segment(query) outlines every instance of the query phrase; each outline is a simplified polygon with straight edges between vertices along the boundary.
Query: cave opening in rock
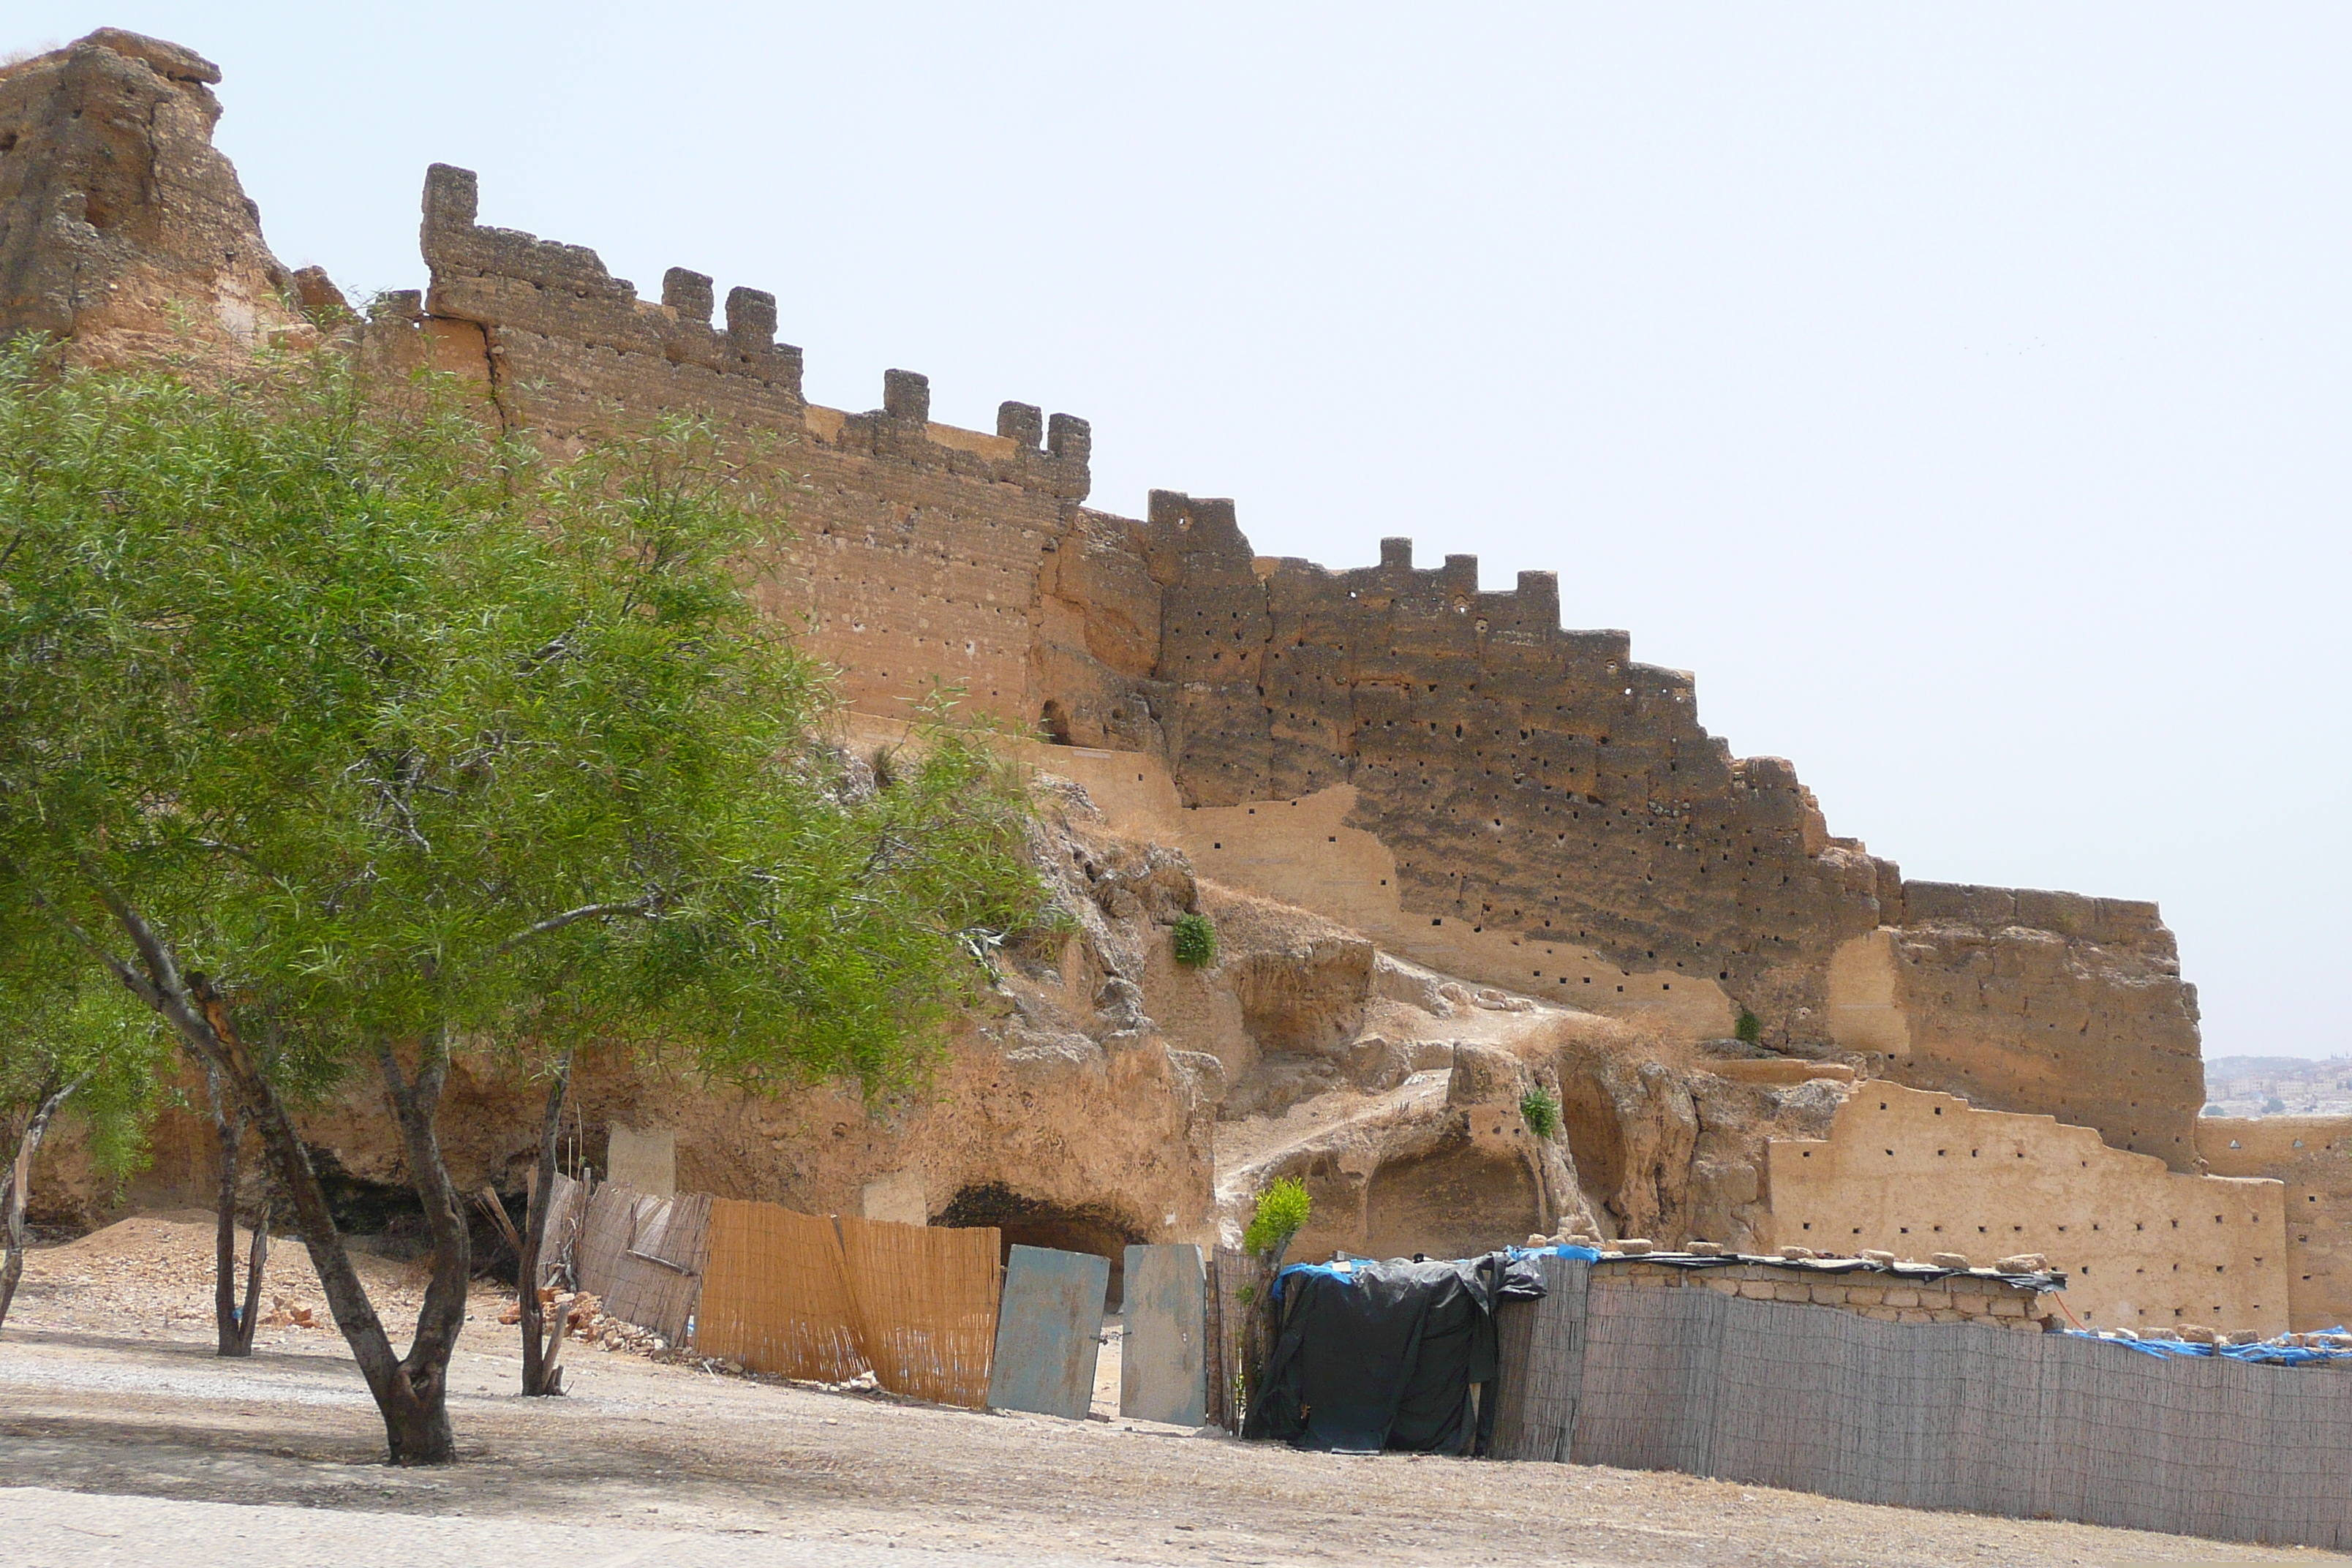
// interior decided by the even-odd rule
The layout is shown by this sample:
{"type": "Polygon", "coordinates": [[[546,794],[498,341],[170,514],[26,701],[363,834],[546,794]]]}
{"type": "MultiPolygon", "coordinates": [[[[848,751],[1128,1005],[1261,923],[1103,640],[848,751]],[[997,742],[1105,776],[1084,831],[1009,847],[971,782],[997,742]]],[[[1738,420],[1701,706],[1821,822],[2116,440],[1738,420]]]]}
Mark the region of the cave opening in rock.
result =
{"type": "Polygon", "coordinates": [[[1110,1264],[1105,1310],[1118,1311],[1123,1297],[1123,1248],[1149,1239],[1140,1226],[1121,1212],[1106,1205],[1066,1205],[1018,1193],[1000,1183],[969,1185],[959,1192],[933,1224],[959,1227],[996,1227],[1000,1232],[1001,1257],[1009,1259],[1011,1247],[1020,1245],[1099,1255],[1110,1264]]]}

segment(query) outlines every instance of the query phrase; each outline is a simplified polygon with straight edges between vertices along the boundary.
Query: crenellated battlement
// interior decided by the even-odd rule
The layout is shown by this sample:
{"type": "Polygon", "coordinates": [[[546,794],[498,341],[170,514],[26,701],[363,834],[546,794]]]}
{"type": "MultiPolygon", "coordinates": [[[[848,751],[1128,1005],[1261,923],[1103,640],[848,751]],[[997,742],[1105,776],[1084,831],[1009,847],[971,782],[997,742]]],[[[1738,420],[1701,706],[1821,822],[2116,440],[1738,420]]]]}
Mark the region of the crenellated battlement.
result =
{"type": "Polygon", "coordinates": [[[525,423],[562,437],[594,426],[618,410],[722,405],[730,415],[864,453],[1080,501],[1089,490],[1090,426],[1077,416],[1057,413],[1045,421],[1027,404],[1003,404],[994,436],[931,423],[928,377],[901,368],[885,371],[882,406],[861,415],[816,408],[803,396],[802,349],[775,341],[779,311],[772,293],[739,285],[726,294],[723,329],[712,325],[717,301],[714,279],[683,266],[667,270],[658,304],[640,300],[633,282],[612,276],[594,249],[478,223],[478,179],[473,172],[437,163],[425,174],[420,242],[433,280],[421,304],[426,317],[474,324],[490,334],[498,392],[525,423]]]}

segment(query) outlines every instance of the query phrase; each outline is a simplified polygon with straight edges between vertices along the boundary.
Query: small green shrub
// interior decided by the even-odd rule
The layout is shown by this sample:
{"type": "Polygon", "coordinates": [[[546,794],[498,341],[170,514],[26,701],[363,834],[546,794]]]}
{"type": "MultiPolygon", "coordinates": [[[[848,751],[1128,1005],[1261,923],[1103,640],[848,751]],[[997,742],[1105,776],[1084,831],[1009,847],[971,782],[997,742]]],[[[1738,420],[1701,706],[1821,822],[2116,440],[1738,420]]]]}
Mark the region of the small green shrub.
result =
{"type": "Polygon", "coordinates": [[[1311,1214],[1311,1198],[1301,1180],[1287,1177],[1277,1179],[1258,1194],[1253,1218],[1244,1234],[1244,1244],[1247,1251],[1268,1256],[1281,1249],[1307,1222],[1311,1214]]]}
{"type": "Polygon", "coordinates": [[[1743,1007],[1735,1025],[1734,1037],[1742,1043],[1753,1045],[1760,1040],[1761,1020],[1754,1014],[1743,1007]]]}
{"type": "Polygon", "coordinates": [[[1541,1087],[1535,1087],[1527,1091],[1519,1102],[1523,1117],[1531,1131],[1539,1140],[1550,1140],[1559,1131],[1561,1124],[1561,1109],[1559,1101],[1549,1090],[1541,1087]]]}
{"type": "Polygon", "coordinates": [[[1195,913],[1180,916],[1173,927],[1173,954],[1178,963],[1191,968],[1204,968],[1214,964],[1217,955],[1217,939],[1214,926],[1207,917],[1195,913]]]}

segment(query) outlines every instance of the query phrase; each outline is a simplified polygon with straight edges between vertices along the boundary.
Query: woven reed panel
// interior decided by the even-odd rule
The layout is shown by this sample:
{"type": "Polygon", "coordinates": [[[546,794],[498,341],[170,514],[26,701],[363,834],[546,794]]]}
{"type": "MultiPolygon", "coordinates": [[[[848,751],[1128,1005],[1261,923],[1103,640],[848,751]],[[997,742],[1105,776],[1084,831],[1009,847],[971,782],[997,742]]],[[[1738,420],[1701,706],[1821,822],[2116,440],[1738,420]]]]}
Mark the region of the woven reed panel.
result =
{"type": "Polygon", "coordinates": [[[586,1216],[587,1186],[558,1171],[553,1178],[550,1208],[541,1252],[541,1285],[552,1284],[559,1270],[565,1280],[576,1287],[578,1248],[586,1216]]]}
{"type": "Polygon", "coordinates": [[[708,1227],[712,1198],[704,1194],[682,1194],[673,1198],[641,1196],[627,1214],[631,1233],[614,1267],[603,1300],[604,1310],[612,1316],[649,1328],[677,1343],[695,1306],[707,1258],[708,1227]]]}
{"type": "Polygon", "coordinates": [[[999,1232],[993,1227],[930,1227],[841,1215],[837,1221],[848,1289],[866,1356],[883,1386],[898,1393],[973,1408],[985,1407],[1003,1283],[999,1232]]]}
{"type": "Polygon", "coordinates": [[[1898,1506],[2069,1520],[2123,1528],[2344,1549],[2352,1537],[2352,1375],[2330,1369],[2267,1367],[2221,1358],[2158,1359],[2111,1342],[1957,1324],[1893,1324],[1835,1310],[1735,1299],[1708,1289],[1593,1289],[1589,1292],[1572,1453],[1577,1462],[1658,1468],[1898,1506]]]}
{"type": "Polygon", "coordinates": [[[1547,1295],[1536,1300],[1508,1300],[1499,1303],[1496,1312],[1500,1367],[1496,1392],[1496,1414],[1488,1452],[1497,1458],[1564,1462],[1569,1457],[1581,1382],[1587,1289],[1591,1273],[1589,1261],[1553,1255],[1541,1256],[1535,1261],[1547,1295]]]}
{"type": "Polygon", "coordinates": [[[761,1203],[711,1199],[706,1229],[706,1255],[695,1336],[696,1348],[704,1354],[728,1356],[756,1371],[821,1382],[842,1382],[868,1370],[845,1272],[841,1245],[833,1221],[761,1203]]]}
{"type": "Polygon", "coordinates": [[[1237,1434],[1243,1428],[1250,1390],[1254,1390],[1265,1350],[1265,1302],[1271,1274],[1265,1258],[1234,1247],[1218,1247],[1212,1258],[1206,1314],[1208,1330],[1204,1352],[1208,1422],[1237,1434]]]}

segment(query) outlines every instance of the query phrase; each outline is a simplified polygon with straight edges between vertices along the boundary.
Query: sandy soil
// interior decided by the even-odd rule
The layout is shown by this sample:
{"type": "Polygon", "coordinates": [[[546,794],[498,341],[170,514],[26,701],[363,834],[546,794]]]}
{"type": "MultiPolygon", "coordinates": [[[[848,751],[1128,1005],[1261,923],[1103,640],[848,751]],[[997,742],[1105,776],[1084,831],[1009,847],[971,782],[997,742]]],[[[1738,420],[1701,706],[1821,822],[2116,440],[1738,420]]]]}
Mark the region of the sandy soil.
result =
{"type": "MultiPolygon", "coordinates": [[[[483,1563],[1423,1563],[1455,1555],[1515,1563],[1878,1564],[2352,1562],[2328,1553],[2242,1547],[2063,1524],[1895,1510],[1670,1475],[1393,1456],[1370,1459],[1309,1455],[1118,1419],[1078,1422],[959,1411],[740,1379],[571,1345],[571,1397],[523,1401],[514,1331],[495,1325],[501,1296],[483,1296],[452,1373],[463,1463],[425,1472],[383,1467],[381,1427],[339,1338],[329,1331],[272,1330],[251,1362],[220,1362],[209,1354],[207,1225],[145,1219],[33,1257],[19,1310],[0,1342],[0,1561],[29,1564],[334,1562],[341,1568],[427,1561],[441,1568],[483,1563]]],[[[285,1246],[285,1294],[316,1304],[299,1248],[285,1246]]],[[[372,1260],[372,1280],[396,1296],[411,1275],[372,1260]]]]}

